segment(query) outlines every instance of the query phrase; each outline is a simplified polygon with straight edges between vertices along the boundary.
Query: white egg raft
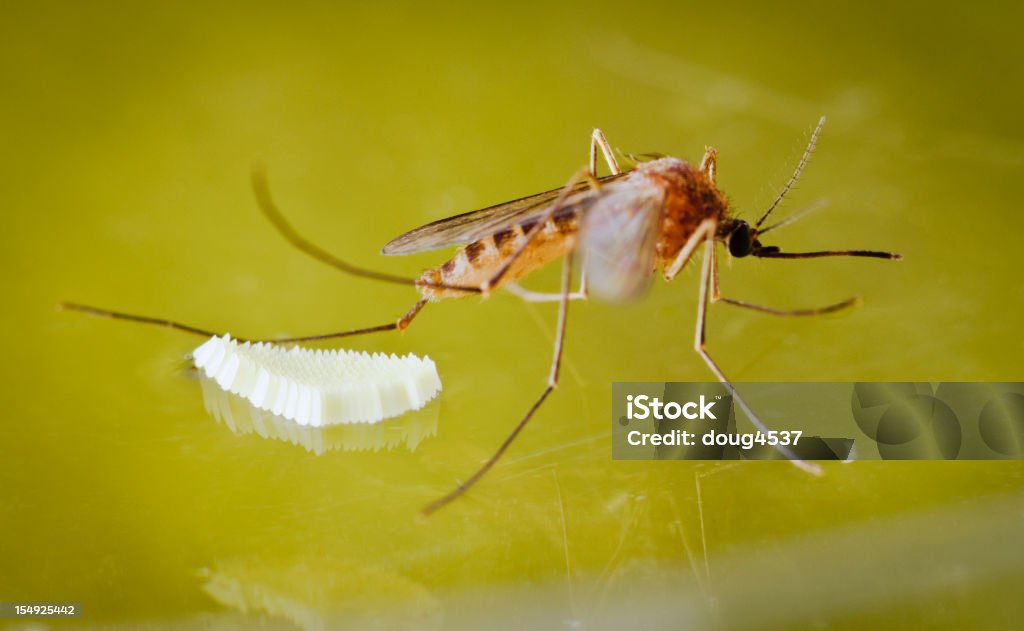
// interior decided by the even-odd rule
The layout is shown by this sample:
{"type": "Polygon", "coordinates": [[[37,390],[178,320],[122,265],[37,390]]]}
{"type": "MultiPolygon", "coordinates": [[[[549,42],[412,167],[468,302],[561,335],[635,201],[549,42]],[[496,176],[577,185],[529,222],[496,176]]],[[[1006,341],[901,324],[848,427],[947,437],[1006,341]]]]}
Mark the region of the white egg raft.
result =
{"type": "Polygon", "coordinates": [[[421,358],[411,354],[401,356],[343,350],[316,350],[298,347],[287,348],[267,343],[241,343],[226,336],[214,336],[192,352],[194,364],[223,389],[247,399],[254,406],[306,426],[316,427],[342,423],[373,423],[422,407],[436,396],[441,386],[435,363],[428,357],[421,358]]]}

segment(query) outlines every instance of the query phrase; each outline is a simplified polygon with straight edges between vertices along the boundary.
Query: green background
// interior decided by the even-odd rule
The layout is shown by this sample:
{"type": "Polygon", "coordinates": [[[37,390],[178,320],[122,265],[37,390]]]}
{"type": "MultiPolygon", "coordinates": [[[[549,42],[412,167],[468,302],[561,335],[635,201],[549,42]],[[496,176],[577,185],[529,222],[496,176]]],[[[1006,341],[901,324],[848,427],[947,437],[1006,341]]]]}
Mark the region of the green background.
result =
{"type": "MultiPolygon", "coordinates": [[[[818,116],[829,116],[818,149],[782,213],[826,197],[830,208],[771,236],[784,249],[871,248],[899,250],[906,260],[739,260],[723,265],[723,294],[783,308],[814,306],[860,295],[865,306],[840,316],[788,320],[712,306],[708,348],[735,381],[1021,380],[1019,252],[1023,220],[1020,11],[1003,4],[857,3],[855,7],[712,3],[518,3],[505,9],[475,5],[18,2],[4,4],[0,30],[4,304],[0,405],[0,600],[71,600],[86,607],[78,624],[157,627],[602,628],[643,621],[647,627],[998,626],[1019,621],[1024,559],[1018,540],[1024,506],[1024,469],[1017,463],[867,463],[829,465],[817,480],[784,463],[611,462],[609,416],[611,381],[707,380],[710,375],[692,349],[697,278],[692,266],[670,284],[657,280],[645,301],[627,306],[572,304],[562,385],[501,463],[470,495],[423,523],[416,510],[469,474],[494,449],[545,383],[555,309],[500,295],[430,305],[407,333],[348,340],[351,348],[426,354],[437,361],[445,388],[439,401],[414,419],[418,447],[314,453],[286,442],[235,432],[210,417],[185,359],[199,337],[54,311],[57,301],[74,300],[251,336],[315,333],[390,322],[415,301],[414,291],[344,276],[297,253],[258,215],[247,183],[252,162],[266,163],[277,200],[300,231],[352,262],[407,275],[444,261],[444,253],[385,260],[377,251],[391,237],[428,221],[560,185],[585,161],[589,133],[596,125],[624,152],[658,151],[697,161],[708,144],[720,150],[718,180],[737,214],[750,219],[769,204],[791,171],[818,116]]],[[[557,269],[530,278],[530,287],[554,288],[557,269]]]]}

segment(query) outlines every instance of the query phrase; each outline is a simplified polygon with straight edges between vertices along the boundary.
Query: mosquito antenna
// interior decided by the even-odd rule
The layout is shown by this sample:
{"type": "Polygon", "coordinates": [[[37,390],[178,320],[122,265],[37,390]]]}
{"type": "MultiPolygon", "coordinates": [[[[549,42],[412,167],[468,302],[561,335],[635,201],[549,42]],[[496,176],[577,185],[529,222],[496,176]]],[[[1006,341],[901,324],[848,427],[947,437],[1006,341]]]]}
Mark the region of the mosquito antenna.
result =
{"type": "Polygon", "coordinates": [[[804,152],[796,168],[784,187],[770,206],[761,217],[755,225],[758,229],[772,212],[781,202],[788,193],[799,177],[809,158],[815,146],[818,137],[825,121],[825,116],[821,116],[812,134],[807,147],[804,152]]]}
{"type": "Polygon", "coordinates": [[[395,284],[442,289],[452,289],[472,293],[480,293],[480,287],[462,286],[454,286],[418,280],[370,270],[353,265],[336,257],[300,235],[284,217],[272,199],[264,169],[258,165],[252,169],[252,184],[258,205],[262,212],[284,238],[297,248],[312,257],[335,268],[352,275],[395,284]]]}
{"type": "Polygon", "coordinates": [[[795,222],[805,217],[810,214],[819,210],[827,205],[828,199],[822,198],[796,211],[785,218],[765,228],[757,230],[758,234],[763,234],[775,229],[780,228],[795,222]]]}

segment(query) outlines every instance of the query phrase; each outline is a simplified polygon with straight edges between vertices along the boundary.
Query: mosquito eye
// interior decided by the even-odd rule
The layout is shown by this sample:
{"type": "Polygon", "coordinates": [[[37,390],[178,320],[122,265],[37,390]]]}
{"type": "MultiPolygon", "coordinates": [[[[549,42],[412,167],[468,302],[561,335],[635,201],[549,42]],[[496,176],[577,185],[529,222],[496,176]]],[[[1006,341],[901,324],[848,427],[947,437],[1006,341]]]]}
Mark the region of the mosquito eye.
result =
{"type": "Polygon", "coordinates": [[[748,256],[752,250],[752,243],[749,225],[744,222],[739,222],[736,228],[729,234],[728,241],[728,248],[731,255],[737,258],[748,256]]]}

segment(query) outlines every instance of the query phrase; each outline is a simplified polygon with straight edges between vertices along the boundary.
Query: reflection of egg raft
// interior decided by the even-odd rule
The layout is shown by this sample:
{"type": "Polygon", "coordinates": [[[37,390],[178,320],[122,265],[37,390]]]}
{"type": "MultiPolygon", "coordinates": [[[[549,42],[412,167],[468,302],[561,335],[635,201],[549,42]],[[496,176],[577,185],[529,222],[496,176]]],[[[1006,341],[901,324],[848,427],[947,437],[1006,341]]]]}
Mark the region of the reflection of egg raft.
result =
{"type": "Polygon", "coordinates": [[[215,336],[193,351],[194,364],[223,389],[245,398],[256,407],[304,425],[319,426],[340,423],[372,423],[423,407],[440,391],[441,385],[434,361],[409,354],[403,357],[342,350],[314,350],[297,347],[287,348],[265,343],[240,343],[226,335],[222,337],[215,336]]]}
{"type": "Polygon", "coordinates": [[[884,459],[955,459],[960,452],[962,435],[958,418],[946,403],[932,395],[930,384],[898,383],[857,383],[854,388],[851,404],[854,418],[858,426],[864,434],[876,442],[880,456],[884,459]]]}
{"type": "Polygon", "coordinates": [[[375,423],[340,423],[318,427],[303,425],[254,406],[246,399],[223,389],[212,379],[200,373],[198,379],[205,408],[214,420],[238,436],[257,436],[269,440],[276,440],[302,447],[309,452],[318,455],[331,451],[373,451],[403,449],[414,451],[420,443],[436,434],[440,406],[432,402],[420,410],[408,412],[398,417],[375,423]]]}

